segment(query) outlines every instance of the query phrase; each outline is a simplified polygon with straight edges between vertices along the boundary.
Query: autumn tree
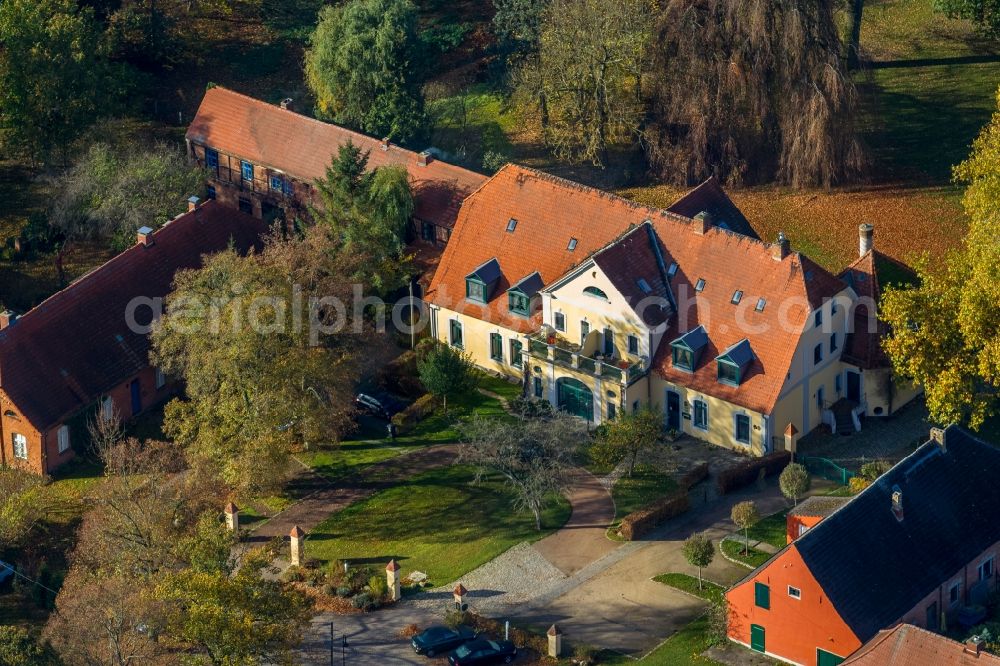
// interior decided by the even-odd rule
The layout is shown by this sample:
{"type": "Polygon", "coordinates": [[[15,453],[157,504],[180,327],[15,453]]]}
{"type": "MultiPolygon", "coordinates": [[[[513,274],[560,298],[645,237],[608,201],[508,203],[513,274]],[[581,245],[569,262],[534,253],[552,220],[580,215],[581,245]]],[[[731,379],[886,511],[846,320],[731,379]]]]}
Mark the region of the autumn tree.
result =
{"type": "Polygon", "coordinates": [[[749,547],[749,538],[748,533],[750,529],[759,522],[760,516],[756,504],[751,500],[747,500],[734,505],[731,511],[731,519],[738,528],[744,531],[745,541],[745,555],[748,555],[749,547]]]}
{"type": "Polygon", "coordinates": [[[470,356],[447,345],[435,343],[421,353],[418,358],[417,365],[420,380],[431,394],[442,399],[445,414],[447,414],[447,401],[450,396],[459,395],[474,389],[476,384],[474,367],[470,356]]]}
{"type": "Polygon", "coordinates": [[[28,472],[4,467],[0,467],[0,545],[17,546],[45,514],[47,507],[42,479],[36,475],[28,472]]]}
{"type": "Polygon", "coordinates": [[[591,450],[591,455],[604,464],[616,465],[624,461],[628,463],[626,475],[631,478],[639,458],[654,449],[662,433],[663,421],[662,416],[653,409],[646,407],[632,414],[624,414],[618,419],[606,422],[599,428],[595,442],[591,450]]]}
{"type": "Polygon", "coordinates": [[[803,495],[809,490],[811,483],[811,478],[806,468],[802,465],[798,463],[789,463],[781,473],[779,477],[779,486],[784,496],[790,499],[797,505],[797,499],[803,495]]]}
{"type": "Polygon", "coordinates": [[[43,642],[39,641],[36,635],[24,628],[10,625],[0,625],[0,666],[57,666],[59,663],[58,659],[51,649],[43,642]]]}
{"type": "Polygon", "coordinates": [[[4,0],[0,5],[0,139],[0,145],[10,151],[42,159],[51,149],[59,149],[64,157],[70,141],[77,137],[101,114],[113,110],[122,93],[118,87],[126,81],[123,71],[109,63],[102,50],[100,33],[91,8],[71,0],[4,0]]]}
{"type": "Polygon", "coordinates": [[[728,183],[782,182],[797,187],[816,185],[827,187],[856,177],[866,163],[856,130],[857,92],[845,69],[834,3],[792,0],[758,3],[734,2],[730,0],[668,0],[660,14],[652,43],[653,54],[650,120],[646,146],[655,172],[665,180],[684,185],[715,176],[728,183]]]}
{"type": "Polygon", "coordinates": [[[942,12],[951,18],[959,18],[971,21],[982,36],[994,39],[1000,36],[1000,1],[996,0],[935,0],[934,5],[937,10],[942,12]]]}
{"type": "Polygon", "coordinates": [[[319,15],[319,22],[310,39],[305,58],[306,81],[317,101],[317,112],[322,116],[373,135],[405,143],[421,136],[425,130],[424,102],[422,92],[421,57],[417,35],[417,11],[411,0],[350,0],[344,4],[323,7],[319,15]]]}
{"type": "Polygon", "coordinates": [[[702,589],[702,569],[710,564],[714,558],[714,548],[710,539],[703,533],[696,533],[689,536],[684,542],[682,548],[682,553],[686,561],[692,566],[697,567],[698,571],[698,575],[699,589],[702,589]]]}
{"type": "Polygon", "coordinates": [[[526,62],[516,75],[516,100],[524,113],[540,117],[544,140],[556,156],[573,161],[589,161],[599,166],[607,163],[609,146],[633,140],[637,137],[644,111],[641,86],[652,22],[651,3],[647,0],[551,0],[543,15],[537,55],[526,62]]]}
{"type": "Polygon", "coordinates": [[[536,53],[538,49],[544,13],[551,0],[493,0],[495,12],[492,22],[493,32],[497,37],[503,57],[518,63],[525,56],[536,53]]]}
{"type": "Polygon", "coordinates": [[[325,225],[341,239],[337,252],[340,265],[347,270],[352,278],[382,294],[402,286],[412,270],[408,256],[405,252],[406,232],[415,206],[406,170],[398,166],[384,166],[368,170],[369,153],[349,141],[339,148],[323,179],[315,181],[321,204],[310,211],[318,224],[325,225]]]}
{"type": "Polygon", "coordinates": [[[889,288],[883,295],[880,313],[893,332],[883,344],[897,374],[922,385],[932,420],[941,423],[962,423],[976,430],[996,412],[1000,395],[1000,309],[996,305],[1000,300],[1000,194],[1000,113],[999,109],[974,142],[971,156],[954,170],[955,179],[968,185],[962,202],[969,220],[968,233],[961,247],[932,263],[926,257],[915,265],[920,284],[909,289],[889,288]]]}
{"type": "Polygon", "coordinates": [[[515,509],[530,511],[534,516],[537,530],[542,528],[541,515],[546,506],[558,500],[558,495],[568,487],[577,449],[584,434],[584,426],[580,420],[561,413],[545,419],[498,420],[477,417],[462,425],[461,431],[465,444],[460,450],[459,459],[477,467],[477,477],[490,472],[500,474],[515,494],[515,509]]]}
{"type": "Polygon", "coordinates": [[[101,238],[116,251],[121,251],[134,244],[136,232],[142,226],[157,228],[186,209],[189,196],[201,194],[204,188],[204,175],[188,163],[182,151],[164,144],[151,147],[123,150],[105,143],[94,144],[76,161],[67,173],[50,178],[55,195],[50,202],[48,217],[50,224],[69,240],[101,238]]]}

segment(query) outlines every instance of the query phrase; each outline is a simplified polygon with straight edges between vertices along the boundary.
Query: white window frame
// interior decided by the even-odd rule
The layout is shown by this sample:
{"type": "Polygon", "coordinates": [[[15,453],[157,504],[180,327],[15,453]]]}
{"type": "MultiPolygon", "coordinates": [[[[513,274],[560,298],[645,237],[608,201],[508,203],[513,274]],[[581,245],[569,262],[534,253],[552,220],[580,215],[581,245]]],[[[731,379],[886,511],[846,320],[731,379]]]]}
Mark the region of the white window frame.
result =
{"type": "Polygon", "coordinates": [[[166,377],[164,372],[159,368],[155,368],[155,388],[160,389],[164,387],[166,383],[166,377]]]}
{"type": "Polygon", "coordinates": [[[26,436],[16,432],[12,434],[12,442],[13,454],[16,459],[24,460],[27,461],[29,456],[28,445],[26,436]]]}
{"type": "MultiPolygon", "coordinates": [[[[697,397],[692,404],[692,423],[693,427],[706,432],[709,430],[709,405],[707,401],[697,397]],[[703,425],[700,425],[697,420],[698,406],[699,403],[704,405],[705,421],[703,425]]],[[[734,429],[735,427],[735,420],[734,422],[734,429]]]]}
{"type": "Polygon", "coordinates": [[[113,420],[114,416],[114,399],[110,396],[105,396],[101,402],[101,417],[104,422],[107,423],[113,420]]]}
{"type": "Polygon", "coordinates": [[[458,349],[464,349],[464,327],[460,319],[455,318],[449,319],[448,338],[449,345],[458,349]],[[456,325],[459,332],[459,340],[456,344],[455,337],[455,331],[456,325]]]}
{"type": "Polygon", "coordinates": [[[977,577],[978,581],[988,580],[992,578],[996,575],[995,560],[994,556],[990,555],[982,560],[977,567],[977,577]],[[990,574],[987,578],[983,576],[984,567],[989,563],[990,574]]]}
{"type": "Polygon", "coordinates": [[[641,344],[638,336],[631,334],[627,334],[627,343],[628,353],[635,355],[639,355],[641,352],[641,344]],[[634,340],[634,344],[635,352],[632,351],[633,345],[634,340]]]}
{"type": "Polygon", "coordinates": [[[553,328],[557,331],[562,332],[566,332],[566,321],[565,314],[560,311],[553,313],[553,328]]]}
{"type": "Polygon", "coordinates": [[[787,585],[787,592],[789,597],[797,600],[801,600],[801,589],[790,585],[787,585]]]}
{"type": "Polygon", "coordinates": [[[57,441],[58,453],[65,453],[70,447],[70,433],[68,425],[62,424],[57,431],[57,441]]]}

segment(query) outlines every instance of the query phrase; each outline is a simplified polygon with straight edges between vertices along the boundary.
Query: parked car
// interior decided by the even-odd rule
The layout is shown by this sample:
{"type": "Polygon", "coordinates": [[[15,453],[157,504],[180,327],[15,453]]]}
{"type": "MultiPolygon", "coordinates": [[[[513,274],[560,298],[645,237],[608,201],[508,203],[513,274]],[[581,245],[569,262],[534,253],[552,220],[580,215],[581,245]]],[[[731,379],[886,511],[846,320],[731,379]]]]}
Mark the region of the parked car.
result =
{"type": "Polygon", "coordinates": [[[442,626],[433,626],[412,637],[411,644],[416,653],[432,657],[436,654],[446,653],[476,638],[478,634],[470,628],[465,626],[460,626],[455,630],[442,626]]]}
{"type": "Polygon", "coordinates": [[[400,401],[389,394],[381,393],[372,394],[358,393],[355,398],[355,403],[357,407],[369,413],[386,420],[390,420],[392,416],[400,411],[404,408],[404,404],[400,401]]]}
{"type": "Polygon", "coordinates": [[[9,585],[12,581],[14,576],[14,570],[13,565],[0,561],[0,591],[6,587],[9,587],[9,585]]]}
{"type": "Polygon", "coordinates": [[[453,666],[468,666],[484,664],[509,663],[513,662],[517,654],[517,649],[511,641],[475,639],[460,646],[449,657],[449,663],[453,666]]]}

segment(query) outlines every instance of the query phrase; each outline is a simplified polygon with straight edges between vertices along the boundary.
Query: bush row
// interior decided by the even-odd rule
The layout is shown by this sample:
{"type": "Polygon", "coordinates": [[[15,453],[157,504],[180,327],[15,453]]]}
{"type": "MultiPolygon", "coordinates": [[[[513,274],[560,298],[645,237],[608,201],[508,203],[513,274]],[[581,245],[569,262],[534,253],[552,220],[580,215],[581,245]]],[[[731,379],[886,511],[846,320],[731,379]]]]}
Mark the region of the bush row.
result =
{"type": "MultiPolygon", "coordinates": [[[[533,651],[543,657],[548,653],[548,640],[546,636],[510,626],[509,639],[520,649],[524,648],[533,651]]],[[[481,616],[477,614],[466,612],[464,623],[472,627],[478,632],[503,637],[504,633],[504,626],[503,622],[481,616]]]]}
{"type": "Polygon", "coordinates": [[[418,398],[426,393],[426,389],[420,381],[416,363],[417,355],[414,351],[406,351],[388,363],[378,372],[377,381],[381,388],[391,393],[400,394],[409,398],[418,398]]]}
{"type": "Polygon", "coordinates": [[[431,394],[428,393],[423,395],[402,411],[396,414],[392,418],[392,423],[396,426],[398,434],[405,434],[410,430],[418,423],[432,414],[437,405],[437,399],[431,394]]]}
{"type": "Polygon", "coordinates": [[[684,488],[625,516],[621,522],[617,533],[624,539],[630,541],[637,539],[646,534],[664,521],[682,514],[690,508],[687,489],[684,488]]]}
{"type": "Polygon", "coordinates": [[[784,451],[774,453],[758,458],[752,458],[724,470],[720,472],[716,480],[719,493],[723,495],[746,486],[754,482],[763,475],[765,477],[778,474],[789,464],[791,456],[789,452],[784,451]]]}
{"type": "Polygon", "coordinates": [[[679,479],[679,485],[682,489],[689,490],[695,485],[708,477],[709,473],[709,466],[707,462],[703,462],[698,465],[687,472],[679,479]]]}

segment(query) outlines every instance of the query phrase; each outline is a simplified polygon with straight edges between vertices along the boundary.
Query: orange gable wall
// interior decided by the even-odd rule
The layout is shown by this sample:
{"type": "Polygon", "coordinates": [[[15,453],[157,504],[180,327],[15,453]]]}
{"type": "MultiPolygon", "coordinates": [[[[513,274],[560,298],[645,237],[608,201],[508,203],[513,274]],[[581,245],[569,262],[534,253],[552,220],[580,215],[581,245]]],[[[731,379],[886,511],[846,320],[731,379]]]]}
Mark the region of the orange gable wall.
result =
{"type": "Polygon", "coordinates": [[[726,595],[729,605],[729,622],[728,633],[729,639],[750,646],[750,624],[762,626],[765,631],[765,649],[767,654],[793,663],[813,666],[817,661],[817,647],[845,658],[857,650],[862,644],[840,617],[804,563],[793,544],[752,577],[730,590],[726,595]],[[770,610],[755,606],[755,582],[767,584],[770,588],[770,610]],[[796,600],[787,594],[788,585],[801,589],[801,598],[796,600]]]}
{"type": "Polygon", "coordinates": [[[793,515],[788,515],[786,521],[786,543],[790,543],[800,536],[800,527],[805,527],[810,528],[818,524],[823,518],[819,516],[793,515]]]}

